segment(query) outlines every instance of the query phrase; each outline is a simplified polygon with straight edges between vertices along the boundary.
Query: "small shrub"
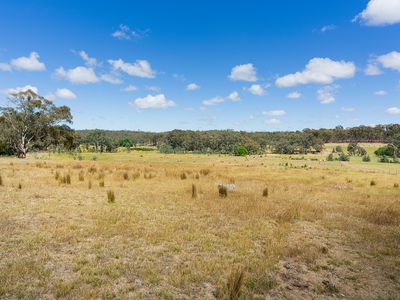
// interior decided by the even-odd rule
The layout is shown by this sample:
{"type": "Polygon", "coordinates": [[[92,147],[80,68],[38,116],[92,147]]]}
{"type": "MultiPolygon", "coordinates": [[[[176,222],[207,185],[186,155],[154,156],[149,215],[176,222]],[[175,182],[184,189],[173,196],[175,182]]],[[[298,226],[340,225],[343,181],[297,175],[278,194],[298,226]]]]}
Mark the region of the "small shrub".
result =
{"type": "Polygon", "coordinates": [[[92,160],[95,161],[97,160],[97,156],[92,156],[92,160]]]}
{"type": "Polygon", "coordinates": [[[342,153],[343,151],[343,149],[341,145],[337,145],[334,150],[335,152],[342,153]]]}
{"type": "Polygon", "coordinates": [[[375,186],[377,184],[376,181],[372,180],[370,182],[370,186],[375,186]]]}
{"type": "Polygon", "coordinates": [[[370,156],[367,154],[366,154],[362,156],[362,161],[365,162],[370,162],[371,160],[370,156]]]}
{"type": "Polygon", "coordinates": [[[99,187],[104,187],[105,186],[104,179],[101,179],[99,182],[99,187]]]}
{"type": "Polygon", "coordinates": [[[227,197],[228,191],[227,187],[224,185],[220,184],[219,186],[218,184],[218,188],[219,196],[223,198],[227,197]]]}
{"type": "Polygon", "coordinates": [[[395,188],[399,188],[399,184],[398,183],[394,183],[393,187],[395,188]]]}
{"type": "Polygon", "coordinates": [[[234,148],[234,155],[237,156],[246,156],[248,155],[248,151],[246,147],[242,145],[239,145],[234,148]]]}
{"type": "Polygon", "coordinates": [[[112,190],[108,190],[110,191],[107,191],[107,195],[108,203],[114,203],[115,201],[115,195],[113,191],[112,190]]]}
{"type": "Polygon", "coordinates": [[[84,181],[84,173],[82,170],[80,173],[79,171],[78,177],[79,181],[84,181]]]}
{"type": "Polygon", "coordinates": [[[265,187],[263,190],[263,194],[262,192],[263,197],[268,197],[269,193],[268,187],[265,187]]]}
{"type": "Polygon", "coordinates": [[[347,155],[343,153],[340,153],[338,159],[340,161],[350,161],[350,157],[347,155]]]}
{"type": "Polygon", "coordinates": [[[192,198],[194,199],[198,197],[198,195],[197,186],[194,184],[192,184],[192,198]]]}
{"type": "Polygon", "coordinates": [[[181,180],[183,180],[187,179],[187,176],[185,172],[183,172],[183,174],[182,172],[180,176],[181,180]]]}

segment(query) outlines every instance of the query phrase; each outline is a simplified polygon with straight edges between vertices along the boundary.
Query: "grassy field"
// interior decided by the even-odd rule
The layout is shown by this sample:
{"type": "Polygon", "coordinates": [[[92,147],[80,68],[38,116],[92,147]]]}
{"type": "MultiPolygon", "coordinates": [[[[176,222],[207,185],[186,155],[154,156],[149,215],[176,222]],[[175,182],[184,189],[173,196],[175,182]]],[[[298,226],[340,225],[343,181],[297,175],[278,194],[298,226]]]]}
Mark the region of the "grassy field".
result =
{"type": "MultiPolygon", "coordinates": [[[[82,299],[102,298],[137,299],[308,299],[344,298],[349,299],[400,299],[400,166],[395,164],[380,164],[374,159],[369,164],[358,159],[348,162],[324,162],[326,154],[290,157],[277,155],[238,157],[219,155],[165,155],[154,152],[134,152],[129,153],[103,154],[83,154],[83,160],[78,161],[67,155],[31,154],[28,159],[0,158],[0,298],[51,299],[55,298],[82,299]],[[222,183],[234,183],[236,187],[225,199],[218,196],[218,185],[222,183]]],[[[375,145],[370,145],[367,150],[372,154],[375,145]]]]}

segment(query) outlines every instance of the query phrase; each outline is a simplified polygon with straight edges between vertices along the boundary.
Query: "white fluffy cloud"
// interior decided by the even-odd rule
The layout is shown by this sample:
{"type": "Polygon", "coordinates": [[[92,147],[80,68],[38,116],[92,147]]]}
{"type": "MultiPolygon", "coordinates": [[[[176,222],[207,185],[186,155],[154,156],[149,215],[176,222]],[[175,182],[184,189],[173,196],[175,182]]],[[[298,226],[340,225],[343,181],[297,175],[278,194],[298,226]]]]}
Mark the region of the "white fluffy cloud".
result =
{"type": "Polygon", "coordinates": [[[119,27],[119,29],[112,33],[112,36],[118,39],[123,40],[135,40],[139,39],[143,37],[147,34],[149,30],[131,30],[129,27],[129,26],[121,24],[119,27]]]}
{"type": "Polygon", "coordinates": [[[136,86],[132,85],[129,85],[123,89],[122,90],[122,91],[127,92],[132,92],[137,90],[138,88],[136,86]]]}
{"type": "Polygon", "coordinates": [[[331,31],[335,29],[336,29],[336,25],[332,24],[328,25],[326,25],[321,28],[320,30],[323,34],[324,33],[328,31],[331,31]]]}
{"type": "Polygon", "coordinates": [[[275,116],[282,116],[286,115],[286,111],[282,110],[271,110],[273,111],[267,111],[261,113],[264,115],[273,116],[277,117],[275,116]]]}
{"type": "Polygon", "coordinates": [[[351,107],[342,107],[341,110],[345,112],[351,112],[355,111],[355,108],[351,107]]]}
{"type": "Polygon", "coordinates": [[[84,66],[79,66],[73,69],[66,70],[65,71],[63,67],[58,68],[55,73],[57,77],[63,78],[68,80],[72,83],[80,84],[84,84],[95,83],[99,81],[99,79],[92,68],[82,67],[84,66]]]}
{"type": "Polygon", "coordinates": [[[394,115],[399,115],[400,113],[400,108],[396,107],[390,107],[392,108],[388,108],[386,111],[387,114],[394,115]]]}
{"type": "Polygon", "coordinates": [[[148,96],[142,98],[138,98],[131,102],[131,104],[141,109],[147,109],[151,108],[158,109],[165,109],[167,108],[176,106],[176,104],[174,101],[170,100],[167,99],[164,94],[159,94],[157,95],[146,95],[148,96]]]}
{"type": "Polygon", "coordinates": [[[301,93],[300,93],[296,91],[295,92],[289,93],[287,96],[287,98],[292,99],[297,99],[301,97],[301,93]]]}
{"type": "Polygon", "coordinates": [[[200,89],[200,85],[199,85],[195,83],[191,83],[186,86],[186,90],[190,91],[194,91],[195,90],[200,89]]]}
{"type": "Polygon", "coordinates": [[[154,78],[155,76],[155,71],[152,70],[150,63],[146,60],[138,60],[137,59],[135,63],[127,63],[122,60],[123,59],[120,59],[116,60],[108,60],[109,64],[113,67],[114,70],[120,70],[126,73],[131,76],[134,76],[144,78],[154,78]]]}
{"type": "Polygon", "coordinates": [[[388,25],[398,23],[400,23],[400,0],[370,0],[366,8],[358,15],[352,21],[359,21],[367,25],[373,26],[388,25]]]}
{"type": "Polygon", "coordinates": [[[240,97],[238,92],[237,91],[233,91],[233,92],[229,94],[226,98],[231,101],[234,102],[236,102],[240,100],[240,97]]]}
{"type": "Polygon", "coordinates": [[[111,84],[122,84],[122,80],[119,78],[111,74],[104,74],[100,76],[100,79],[103,81],[107,82],[111,84]]]}
{"type": "Polygon", "coordinates": [[[387,95],[387,92],[383,90],[378,90],[380,91],[376,91],[374,94],[374,95],[379,96],[383,96],[387,95]]]}
{"type": "Polygon", "coordinates": [[[321,104],[329,104],[335,102],[335,94],[338,88],[338,86],[333,85],[329,85],[317,90],[317,97],[321,104]]]}
{"type": "Polygon", "coordinates": [[[38,88],[34,86],[28,85],[21,87],[11,88],[6,91],[6,93],[10,95],[21,92],[26,92],[24,91],[30,90],[37,94],[38,94],[38,88]]]}
{"type": "Polygon", "coordinates": [[[39,61],[39,54],[36,52],[31,52],[29,56],[30,57],[21,57],[14,59],[12,59],[9,66],[18,70],[35,71],[44,71],[46,68],[44,63],[39,61]]]}
{"type": "Polygon", "coordinates": [[[90,56],[83,50],[79,52],[79,56],[84,60],[87,66],[92,67],[96,66],[97,64],[97,59],[92,57],[88,57],[90,56]]]}
{"type": "Polygon", "coordinates": [[[400,52],[394,51],[391,52],[377,57],[377,61],[385,68],[392,69],[399,71],[400,71],[400,52]]]}
{"type": "Polygon", "coordinates": [[[279,119],[273,118],[268,120],[267,121],[266,119],[265,124],[270,125],[277,125],[281,124],[281,121],[279,119]]]}
{"type": "Polygon", "coordinates": [[[382,74],[382,72],[378,65],[377,66],[376,62],[372,62],[371,64],[370,62],[364,70],[364,73],[369,76],[376,76],[382,74]]]}
{"type": "Polygon", "coordinates": [[[62,99],[71,100],[76,99],[76,95],[70,90],[66,88],[60,88],[62,89],[57,89],[55,96],[62,99]]]}
{"type": "Polygon", "coordinates": [[[220,97],[219,98],[218,96],[207,100],[205,100],[201,103],[205,106],[211,106],[219,104],[224,102],[224,98],[220,97]]]}
{"type": "Polygon", "coordinates": [[[240,81],[253,82],[257,81],[256,69],[255,68],[252,63],[250,63],[246,64],[238,65],[232,68],[229,78],[234,81],[240,81]]]}
{"type": "Polygon", "coordinates": [[[261,96],[266,95],[266,91],[265,90],[261,85],[257,84],[254,84],[252,85],[248,88],[246,89],[254,95],[261,96]]]}
{"type": "Polygon", "coordinates": [[[11,66],[9,64],[5,63],[0,63],[0,70],[3,71],[11,71],[11,66]]]}
{"type": "Polygon", "coordinates": [[[308,63],[303,71],[290,74],[280,77],[276,81],[276,85],[279,87],[292,87],[301,84],[308,84],[312,83],[323,84],[328,84],[332,83],[335,79],[348,78],[353,77],[356,71],[356,68],[353,62],[339,61],[334,61],[328,58],[312,58],[308,63]]]}

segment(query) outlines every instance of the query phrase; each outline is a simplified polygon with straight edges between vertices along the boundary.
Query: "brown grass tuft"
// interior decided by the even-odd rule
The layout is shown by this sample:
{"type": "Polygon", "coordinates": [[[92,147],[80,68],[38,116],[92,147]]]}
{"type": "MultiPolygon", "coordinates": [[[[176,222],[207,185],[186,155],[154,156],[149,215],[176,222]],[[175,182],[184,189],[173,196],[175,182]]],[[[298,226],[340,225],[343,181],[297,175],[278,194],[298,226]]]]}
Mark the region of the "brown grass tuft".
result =
{"type": "Polygon", "coordinates": [[[0,175],[0,186],[3,186],[3,180],[1,174],[0,175]]]}
{"type": "Polygon", "coordinates": [[[265,187],[263,190],[262,196],[264,197],[268,197],[269,196],[269,192],[268,187],[265,187]]]}
{"type": "Polygon", "coordinates": [[[210,170],[208,169],[201,169],[200,172],[201,175],[206,176],[210,173],[210,170]]]}
{"type": "Polygon", "coordinates": [[[198,193],[197,186],[194,184],[192,184],[192,198],[198,198],[198,193]]]}
{"type": "Polygon", "coordinates": [[[227,197],[228,191],[227,187],[221,184],[217,186],[219,187],[218,188],[219,196],[223,198],[227,197]]]}
{"type": "Polygon", "coordinates": [[[110,190],[108,192],[107,190],[107,195],[108,203],[114,203],[115,201],[115,196],[114,191],[110,190]]]}
{"type": "Polygon", "coordinates": [[[237,268],[232,271],[228,277],[227,282],[226,282],[224,287],[220,290],[218,294],[218,298],[229,300],[237,300],[241,298],[242,292],[242,288],[244,280],[245,273],[243,269],[241,268],[237,268]]]}
{"type": "Polygon", "coordinates": [[[99,187],[104,187],[105,185],[104,179],[100,179],[99,183],[99,187]]]}
{"type": "Polygon", "coordinates": [[[181,180],[183,180],[187,179],[187,176],[185,172],[182,172],[180,176],[181,180]]]}

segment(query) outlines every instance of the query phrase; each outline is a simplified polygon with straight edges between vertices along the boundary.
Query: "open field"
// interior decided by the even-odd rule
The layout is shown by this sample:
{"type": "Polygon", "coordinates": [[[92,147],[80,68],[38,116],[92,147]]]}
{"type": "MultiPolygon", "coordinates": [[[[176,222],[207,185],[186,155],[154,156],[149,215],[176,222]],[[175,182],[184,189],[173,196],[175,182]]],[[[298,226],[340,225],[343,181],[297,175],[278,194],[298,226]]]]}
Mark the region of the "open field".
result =
{"type": "Polygon", "coordinates": [[[240,290],[242,299],[318,299],[335,298],[358,299],[400,299],[400,166],[396,164],[365,163],[357,159],[348,163],[322,161],[327,155],[292,156],[276,155],[240,157],[217,155],[164,155],[154,152],[132,152],[112,154],[96,154],[96,161],[92,160],[93,154],[83,154],[83,161],[74,160],[68,155],[31,154],[26,160],[0,158],[0,286],[0,298],[51,299],[55,298],[190,299],[234,298],[234,293],[240,290]],[[237,188],[225,198],[219,197],[217,185],[221,183],[234,183],[237,188]],[[108,201],[107,192],[114,192],[115,202],[108,201]],[[197,189],[193,198],[192,184],[197,189]]]}

